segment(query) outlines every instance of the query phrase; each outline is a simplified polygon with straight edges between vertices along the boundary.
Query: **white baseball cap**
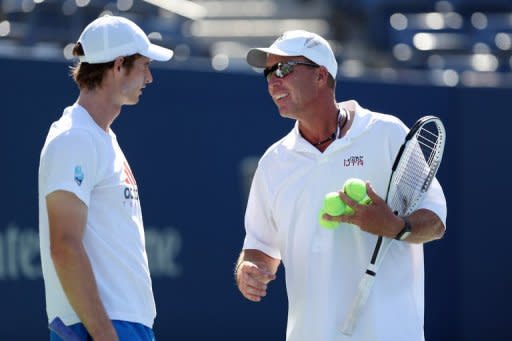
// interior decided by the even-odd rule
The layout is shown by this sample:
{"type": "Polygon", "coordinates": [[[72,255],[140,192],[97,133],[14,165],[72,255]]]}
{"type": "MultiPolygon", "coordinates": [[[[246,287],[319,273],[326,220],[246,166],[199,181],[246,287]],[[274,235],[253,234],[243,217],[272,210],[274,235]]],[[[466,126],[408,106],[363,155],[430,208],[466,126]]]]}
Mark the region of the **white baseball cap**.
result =
{"type": "Polygon", "coordinates": [[[122,17],[116,16],[105,15],[94,20],[85,28],[79,38],[78,42],[82,45],[84,52],[84,56],[79,57],[80,61],[92,64],[111,62],[117,58],[136,54],[140,54],[148,58],[159,61],[168,61],[173,55],[173,51],[169,49],[153,44],[149,40],[147,36],[140,27],[130,20],[122,17]]]}
{"type": "Polygon", "coordinates": [[[314,33],[303,30],[294,30],[285,32],[278,38],[274,42],[269,48],[253,48],[249,50],[246,59],[249,64],[255,67],[263,68],[266,67],[266,61],[268,54],[272,54],[282,56],[302,56],[321,66],[324,66],[335,80],[337,73],[337,62],[333,52],[328,42],[320,36],[314,33]]]}

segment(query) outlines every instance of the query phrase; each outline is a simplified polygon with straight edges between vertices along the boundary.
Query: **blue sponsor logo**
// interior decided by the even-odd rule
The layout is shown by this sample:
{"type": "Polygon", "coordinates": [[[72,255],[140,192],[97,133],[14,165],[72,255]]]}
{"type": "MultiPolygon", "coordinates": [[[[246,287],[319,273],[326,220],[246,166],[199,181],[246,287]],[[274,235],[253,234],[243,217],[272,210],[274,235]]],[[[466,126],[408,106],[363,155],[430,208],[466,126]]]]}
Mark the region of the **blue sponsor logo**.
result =
{"type": "Polygon", "coordinates": [[[84,178],[84,175],[81,166],[76,166],[74,170],[74,179],[76,183],[80,186],[84,178]]]}

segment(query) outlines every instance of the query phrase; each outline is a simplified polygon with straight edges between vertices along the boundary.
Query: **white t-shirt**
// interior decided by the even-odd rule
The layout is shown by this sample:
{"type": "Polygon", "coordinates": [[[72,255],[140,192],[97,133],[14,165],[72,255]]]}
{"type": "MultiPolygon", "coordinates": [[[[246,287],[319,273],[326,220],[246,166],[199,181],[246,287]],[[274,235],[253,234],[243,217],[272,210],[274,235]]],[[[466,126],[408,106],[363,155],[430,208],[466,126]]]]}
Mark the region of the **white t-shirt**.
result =
{"type": "MultiPolygon", "coordinates": [[[[423,246],[396,240],[386,256],[377,276],[373,290],[362,312],[352,338],[347,337],[336,329],[346,316],[360,280],[369,263],[377,237],[349,224],[343,224],[336,230],[323,229],[319,224],[318,215],[325,193],[339,190],[347,179],[352,177],[369,180],[379,196],[384,197],[395,156],[408,130],[402,122],[395,117],[371,112],[361,107],[354,101],[339,103],[344,108],[356,112],[354,122],[345,137],[334,141],[322,154],[301,136],[297,124],[289,134],[269,148],[260,160],[253,179],[245,217],[246,236],[243,248],[260,250],[272,257],[282,260],[285,270],[289,308],[287,330],[287,341],[337,341],[341,340],[404,341],[423,340],[424,300],[423,246]]],[[[446,203],[440,184],[435,180],[420,207],[432,210],[445,222],[446,218],[446,203]]]]}
{"type": "Polygon", "coordinates": [[[152,328],[156,312],[145,246],[143,223],[136,181],[112,131],[107,133],[98,126],[82,106],[75,104],[65,109],[60,119],[52,124],[41,153],[39,172],[39,227],[42,269],[45,283],[46,307],[49,321],[58,316],[67,324],[80,322],[66,297],[56,273],[50,253],[49,231],[47,210],[45,197],[56,190],[71,191],[88,206],[88,215],[83,240],[83,244],[91,263],[101,299],[110,318],[140,323],[152,328]]]}

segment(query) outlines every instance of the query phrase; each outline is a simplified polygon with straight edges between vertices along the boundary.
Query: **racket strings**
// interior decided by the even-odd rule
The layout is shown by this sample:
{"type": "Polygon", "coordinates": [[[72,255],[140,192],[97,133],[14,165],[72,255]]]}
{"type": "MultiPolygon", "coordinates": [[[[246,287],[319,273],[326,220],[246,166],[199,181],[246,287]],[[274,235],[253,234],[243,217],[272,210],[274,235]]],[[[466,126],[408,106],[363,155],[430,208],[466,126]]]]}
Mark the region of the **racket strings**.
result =
{"type": "Polygon", "coordinates": [[[430,168],[430,171],[427,177],[423,186],[423,190],[426,191],[428,188],[440,164],[442,158],[444,142],[444,131],[438,122],[431,122],[431,124],[427,124],[424,129],[423,129],[418,133],[417,138],[421,143],[425,143],[424,141],[428,140],[429,143],[428,148],[428,152],[424,155],[428,155],[427,162],[430,168]]]}
{"type": "Polygon", "coordinates": [[[417,136],[418,141],[419,141],[433,148],[437,145],[439,138],[439,132],[437,128],[438,127],[431,128],[433,127],[429,127],[423,126],[418,132],[416,136],[417,136]],[[435,131],[430,130],[435,128],[435,131]]]}
{"type": "Polygon", "coordinates": [[[405,151],[396,170],[396,174],[393,180],[395,190],[391,193],[389,203],[390,207],[399,215],[406,215],[408,207],[412,207],[415,200],[420,197],[422,192],[426,190],[429,186],[437,169],[437,165],[440,161],[440,157],[436,156],[439,143],[439,134],[423,127],[418,132],[409,142],[409,147],[405,151]],[[422,182],[418,182],[418,179],[426,179],[422,182]]]}
{"type": "Polygon", "coordinates": [[[440,162],[440,152],[441,150],[440,145],[444,143],[444,137],[442,131],[438,125],[434,122],[430,123],[432,124],[427,124],[420,129],[416,135],[416,139],[421,146],[427,149],[423,151],[425,155],[431,155],[426,159],[428,164],[431,165],[435,162],[440,162]]]}
{"type": "Polygon", "coordinates": [[[419,159],[419,150],[416,148],[409,148],[410,152],[403,155],[404,159],[401,160],[406,160],[409,162],[401,162],[397,168],[394,180],[396,189],[391,198],[390,206],[400,214],[405,213],[403,208],[409,206],[410,200],[414,193],[418,191],[418,184],[415,180],[419,178],[423,178],[426,171],[425,162],[417,161],[419,159]]]}

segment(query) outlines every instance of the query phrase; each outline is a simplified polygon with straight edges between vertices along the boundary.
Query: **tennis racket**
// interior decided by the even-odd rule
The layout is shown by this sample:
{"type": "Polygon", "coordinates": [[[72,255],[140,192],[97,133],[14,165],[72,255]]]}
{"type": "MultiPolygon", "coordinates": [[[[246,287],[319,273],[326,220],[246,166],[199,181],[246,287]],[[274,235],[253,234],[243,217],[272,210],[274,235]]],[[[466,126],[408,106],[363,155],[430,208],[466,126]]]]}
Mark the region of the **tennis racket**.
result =
{"type": "MultiPolygon", "coordinates": [[[[418,120],[410,130],[395,159],[387,189],[386,198],[387,203],[394,213],[400,216],[406,216],[412,213],[423,198],[435,176],[442,158],[446,137],[444,125],[438,117],[432,116],[424,116],[418,120]]],[[[357,293],[353,301],[346,319],[340,326],[341,332],[347,335],[352,335],[355,326],[362,309],[370,294],[377,273],[383,259],[393,243],[394,239],[379,236],[376,243],[369,265],[359,284],[357,293]]]]}
{"type": "Polygon", "coordinates": [[[49,325],[49,329],[56,333],[63,341],[80,341],[80,338],[74,333],[72,329],[65,325],[62,320],[58,317],[57,317],[53,319],[49,325]]]}

